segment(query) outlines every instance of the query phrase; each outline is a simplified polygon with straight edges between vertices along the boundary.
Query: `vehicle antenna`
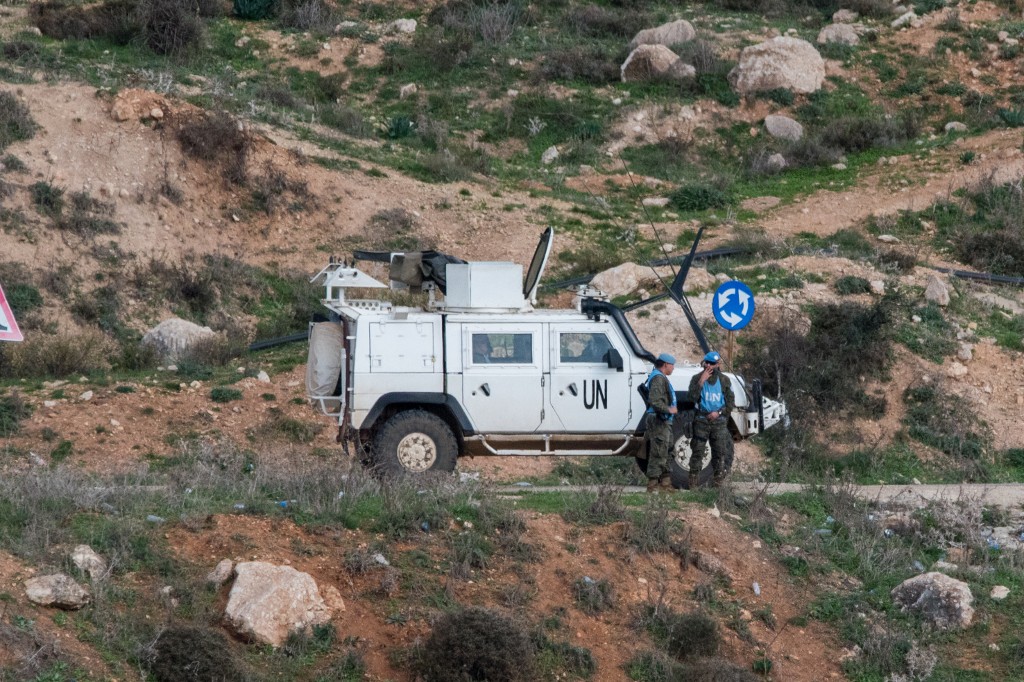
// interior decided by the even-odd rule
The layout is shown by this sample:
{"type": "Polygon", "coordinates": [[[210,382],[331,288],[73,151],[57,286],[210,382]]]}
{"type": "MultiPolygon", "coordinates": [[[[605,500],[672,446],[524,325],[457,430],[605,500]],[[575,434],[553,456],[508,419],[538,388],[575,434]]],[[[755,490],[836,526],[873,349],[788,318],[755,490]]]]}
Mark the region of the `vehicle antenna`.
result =
{"type": "MultiPolygon", "coordinates": [[[[674,281],[676,277],[676,273],[668,254],[665,250],[664,246],[665,242],[661,237],[659,232],[646,207],[641,199],[640,206],[654,234],[660,249],[668,262],[674,281]]],[[[634,190],[639,190],[631,172],[619,153],[617,157],[621,164],[634,190]]]]}

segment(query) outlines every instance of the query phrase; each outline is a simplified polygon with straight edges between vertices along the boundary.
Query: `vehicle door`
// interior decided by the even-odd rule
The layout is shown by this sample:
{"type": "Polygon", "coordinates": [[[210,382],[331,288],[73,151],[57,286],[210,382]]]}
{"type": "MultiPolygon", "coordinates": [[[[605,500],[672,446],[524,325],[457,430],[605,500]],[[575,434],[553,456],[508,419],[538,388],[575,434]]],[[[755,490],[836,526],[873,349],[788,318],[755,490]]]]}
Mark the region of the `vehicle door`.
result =
{"type": "Polygon", "coordinates": [[[611,324],[599,323],[551,324],[549,345],[551,362],[549,399],[553,409],[567,432],[580,433],[603,433],[624,431],[631,420],[634,388],[625,345],[611,324]]]}
{"type": "Polygon", "coordinates": [[[462,330],[462,354],[463,368],[462,395],[463,406],[477,431],[483,433],[529,433],[538,430],[543,419],[544,403],[542,363],[542,337],[539,324],[506,324],[498,325],[464,324],[462,330]]]}

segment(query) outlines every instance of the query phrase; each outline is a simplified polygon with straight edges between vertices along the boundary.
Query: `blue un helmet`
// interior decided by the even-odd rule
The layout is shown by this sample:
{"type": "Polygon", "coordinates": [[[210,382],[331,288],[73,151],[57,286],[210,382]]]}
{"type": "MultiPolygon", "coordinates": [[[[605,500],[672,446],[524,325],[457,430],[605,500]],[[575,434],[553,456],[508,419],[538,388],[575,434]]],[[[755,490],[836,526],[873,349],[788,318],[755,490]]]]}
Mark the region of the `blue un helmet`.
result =
{"type": "Polygon", "coordinates": [[[704,362],[710,364],[717,364],[721,361],[721,357],[719,353],[714,351],[711,351],[704,356],[704,362]]]}

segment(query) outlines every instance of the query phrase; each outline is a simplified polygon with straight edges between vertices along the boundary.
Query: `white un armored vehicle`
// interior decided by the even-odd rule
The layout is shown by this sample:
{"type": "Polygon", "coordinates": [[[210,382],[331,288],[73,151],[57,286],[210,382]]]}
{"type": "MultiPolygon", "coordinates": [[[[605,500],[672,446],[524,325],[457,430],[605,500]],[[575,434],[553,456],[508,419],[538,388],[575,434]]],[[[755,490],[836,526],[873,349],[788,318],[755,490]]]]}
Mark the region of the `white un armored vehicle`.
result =
{"type": "MultiPolygon", "coordinates": [[[[538,284],[549,255],[553,234],[546,230],[524,279],[521,265],[507,262],[465,262],[439,253],[389,254],[391,287],[426,290],[429,300],[423,308],[397,306],[382,300],[349,298],[350,291],[389,287],[349,264],[333,261],[314,278],[325,286],[324,304],[331,312],[332,321],[312,324],[307,379],[309,395],[324,413],[339,420],[339,441],[351,438],[373,466],[391,473],[453,470],[459,457],[469,455],[571,455],[642,456],[645,405],[636,388],[646,380],[655,356],[643,347],[621,310],[596,291],[580,289],[571,310],[535,308],[538,284]]],[[[760,432],[785,418],[785,405],[761,396],[759,381],[749,388],[739,376],[731,375],[736,407],[728,426],[737,440],[760,432]]],[[[686,486],[693,407],[686,394],[691,377],[700,367],[679,363],[670,379],[679,397],[680,415],[674,422],[677,441],[672,469],[676,487],[686,486]]],[[[701,482],[711,476],[708,451],[701,482]]]]}

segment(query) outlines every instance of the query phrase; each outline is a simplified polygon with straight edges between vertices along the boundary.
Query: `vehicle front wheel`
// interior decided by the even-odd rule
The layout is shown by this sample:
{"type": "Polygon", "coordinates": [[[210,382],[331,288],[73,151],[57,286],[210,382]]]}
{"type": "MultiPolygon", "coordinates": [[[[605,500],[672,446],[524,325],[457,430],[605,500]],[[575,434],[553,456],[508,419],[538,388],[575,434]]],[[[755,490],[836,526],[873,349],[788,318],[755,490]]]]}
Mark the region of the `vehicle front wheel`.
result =
{"type": "Polygon", "coordinates": [[[440,417],[422,410],[410,410],[396,413],[378,430],[372,442],[371,453],[373,467],[383,473],[394,475],[407,474],[419,474],[427,472],[450,472],[454,470],[458,453],[457,440],[448,425],[440,417]]]}

